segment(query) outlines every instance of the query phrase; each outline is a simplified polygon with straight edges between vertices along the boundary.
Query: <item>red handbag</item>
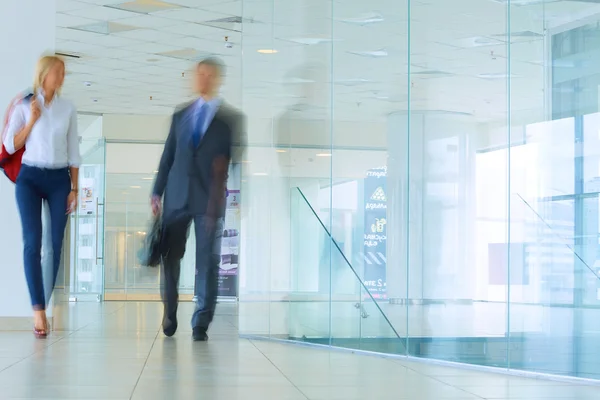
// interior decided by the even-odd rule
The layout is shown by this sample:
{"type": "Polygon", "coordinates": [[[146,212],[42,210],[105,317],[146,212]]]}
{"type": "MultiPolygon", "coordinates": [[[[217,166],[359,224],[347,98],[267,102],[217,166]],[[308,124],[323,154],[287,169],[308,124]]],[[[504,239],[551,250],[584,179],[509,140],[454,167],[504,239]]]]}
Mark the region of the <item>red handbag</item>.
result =
{"type": "Polygon", "coordinates": [[[25,151],[25,147],[21,148],[13,154],[8,153],[4,145],[4,139],[7,132],[9,119],[15,108],[25,100],[31,97],[31,94],[21,94],[11,101],[4,118],[4,125],[1,136],[2,144],[0,151],[0,167],[11,182],[15,183],[20,171],[22,162],[22,158],[25,151]]]}

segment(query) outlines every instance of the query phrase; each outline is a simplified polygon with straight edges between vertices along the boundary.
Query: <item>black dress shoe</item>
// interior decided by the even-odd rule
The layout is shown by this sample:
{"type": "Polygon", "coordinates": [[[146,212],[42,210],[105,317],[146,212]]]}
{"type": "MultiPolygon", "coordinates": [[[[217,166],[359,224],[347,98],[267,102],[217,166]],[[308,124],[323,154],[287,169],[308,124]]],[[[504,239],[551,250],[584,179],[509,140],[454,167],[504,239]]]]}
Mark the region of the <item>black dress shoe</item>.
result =
{"type": "Polygon", "coordinates": [[[172,317],[165,318],[163,321],[163,332],[167,337],[171,337],[176,333],[178,326],[177,318],[176,316],[172,316],[172,317]]]}
{"type": "Polygon", "coordinates": [[[193,333],[192,335],[193,341],[204,341],[202,342],[208,341],[208,336],[206,330],[202,328],[196,327],[193,328],[193,333]]]}

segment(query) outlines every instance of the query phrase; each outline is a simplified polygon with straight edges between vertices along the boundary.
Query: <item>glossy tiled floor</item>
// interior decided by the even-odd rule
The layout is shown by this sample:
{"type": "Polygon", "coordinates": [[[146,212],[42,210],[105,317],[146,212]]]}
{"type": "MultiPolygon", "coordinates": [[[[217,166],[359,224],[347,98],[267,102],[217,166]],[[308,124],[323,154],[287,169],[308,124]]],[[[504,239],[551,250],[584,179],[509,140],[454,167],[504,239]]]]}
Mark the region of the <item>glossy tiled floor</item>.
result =
{"type": "MultiPolygon", "coordinates": [[[[177,335],[170,339],[164,338],[158,329],[161,317],[161,305],[153,303],[77,303],[62,305],[57,313],[56,331],[48,341],[36,341],[29,332],[0,332],[0,399],[94,399],[237,400],[271,399],[284,400],[335,400],[376,399],[436,400],[519,399],[588,400],[600,398],[600,387],[571,385],[563,383],[525,379],[368,356],[259,341],[238,339],[236,308],[230,305],[221,305],[208,343],[191,343],[191,330],[184,321],[177,335]]],[[[191,304],[184,304],[181,313],[182,320],[191,312],[191,304]]]]}

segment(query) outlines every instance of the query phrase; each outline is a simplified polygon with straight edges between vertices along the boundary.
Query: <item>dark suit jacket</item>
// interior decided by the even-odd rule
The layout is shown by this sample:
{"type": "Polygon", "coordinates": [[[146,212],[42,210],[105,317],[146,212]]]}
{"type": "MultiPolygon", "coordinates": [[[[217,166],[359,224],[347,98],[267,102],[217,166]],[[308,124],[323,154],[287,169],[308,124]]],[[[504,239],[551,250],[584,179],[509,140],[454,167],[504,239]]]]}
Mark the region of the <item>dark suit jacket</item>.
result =
{"type": "Polygon", "coordinates": [[[225,212],[225,195],[229,164],[232,157],[232,146],[236,144],[245,145],[245,125],[242,113],[226,104],[222,103],[197,148],[192,145],[192,132],[195,125],[193,102],[179,107],[173,116],[170,130],[161,159],[153,191],[153,195],[164,196],[163,219],[167,221],[182,215],[205,215],[216,218],[223,217],[225,212]]]}

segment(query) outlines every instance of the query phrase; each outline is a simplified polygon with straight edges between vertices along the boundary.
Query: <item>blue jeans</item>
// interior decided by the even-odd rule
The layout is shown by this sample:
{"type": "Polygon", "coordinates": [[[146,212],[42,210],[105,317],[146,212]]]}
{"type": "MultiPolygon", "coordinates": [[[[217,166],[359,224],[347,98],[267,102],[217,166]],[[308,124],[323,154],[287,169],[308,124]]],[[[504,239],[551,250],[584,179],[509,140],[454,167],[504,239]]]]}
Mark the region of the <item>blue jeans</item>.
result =
{"type": "Polygon", "coordinates": [[[54,288],[60,264],[64,234],[67,221],[67,202],[71,189],[71,182],[68,168],[58,169],[44,169],[23,165],[16,182],[16,197],[22,224],[25,274],[33,308],[37,310],[45,310],[48,304],[54,288]],[[50,218],[49,217],[51,239],[52,269],[49,275],[51,281],[44,284],[41,256],[42,244],[42,201],[47,201],[50,218]]]}
{"type": "Polygon", "coordinates": [[[223,232],[223,219],[218,219],[214,225],[207,229],[205,216],[184,216],[165,224],[163,231],[163,238],[164,252],[161,279],[161,293],[164,306],[164,317],[172,321],[176,318],[178,303],[178,293],[181,264],[181,260],[185,253],[185,249],[191,222],[194,222],[196,245],[195,289],[194,293],[197,299],[191,323],[192,327],[207,330],[213,319],[217,303],[219,267],[221,259],[221,244],[223,232]]]}

